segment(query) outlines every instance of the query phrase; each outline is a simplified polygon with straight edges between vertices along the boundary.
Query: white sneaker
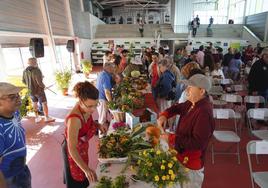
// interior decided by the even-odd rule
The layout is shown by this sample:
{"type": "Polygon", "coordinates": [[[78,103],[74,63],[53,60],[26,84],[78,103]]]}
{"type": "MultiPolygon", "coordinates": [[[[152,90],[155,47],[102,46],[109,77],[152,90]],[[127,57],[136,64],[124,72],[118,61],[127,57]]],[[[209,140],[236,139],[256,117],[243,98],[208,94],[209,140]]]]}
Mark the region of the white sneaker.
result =
{"type": "Polygon", "coordinates": [[[55,118],[49,117],[45,117],[45,121],[46,123],[50,122],[54,122],[55,120],[55,118]]]}
{"type": "Polygon", "coordinates": [[[40,123],[42,121],[42,117],[36,117],[35,119],[35,123],[40,123]]]}

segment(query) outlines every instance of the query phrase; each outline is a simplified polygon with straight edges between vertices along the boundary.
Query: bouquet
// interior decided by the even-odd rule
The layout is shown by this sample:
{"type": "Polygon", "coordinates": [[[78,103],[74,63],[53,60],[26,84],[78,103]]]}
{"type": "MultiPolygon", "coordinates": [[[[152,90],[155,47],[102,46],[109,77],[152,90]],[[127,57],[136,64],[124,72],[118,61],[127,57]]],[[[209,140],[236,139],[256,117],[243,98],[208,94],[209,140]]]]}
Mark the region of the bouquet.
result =
{"type": "Polygon", "coordinates": [[[187,181],[186,172],[187,174],[187,169],[181,165],[178,161],[176,157],[177,151],[172,149],[166,152],[165,152],[160,149],[150,149],[146,150],[142,151],[144,152],[139,152],[138,156],[137,165],[137,177],[138,179],[146,182],[151,183],[156,187],[171,187],[177,183],[181,183],[181,184],[185,181],[187,181]]]}

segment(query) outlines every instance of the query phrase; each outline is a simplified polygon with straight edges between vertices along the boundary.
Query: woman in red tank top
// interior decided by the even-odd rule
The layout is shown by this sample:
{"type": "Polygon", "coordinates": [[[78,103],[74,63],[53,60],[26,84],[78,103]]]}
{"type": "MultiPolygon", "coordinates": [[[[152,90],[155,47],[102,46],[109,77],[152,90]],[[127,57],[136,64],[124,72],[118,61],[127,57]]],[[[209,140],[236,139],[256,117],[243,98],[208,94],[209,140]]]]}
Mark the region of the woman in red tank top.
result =
{"type": "Polygon", "coordinates": [[[78,100],[77,104],[75,105],[66,118],[65,122],[66,126],[65,135],[65,139],[63,143],[64,171],[64,178],[67,188],[85,188],[89,186],[89,182],[93,182],[97,180],[95,170],[88,168],[88,150],[89,146],[88,141],[93,137],[98,127],[102,132],[106,132],[107,128],[93,121],[92,117],[92,113],[95,111],[98,104],[98,91],[93,85],[86,81],[85,82],[81,82],[75,85],[74,89],[73,89],[78,100]]]}

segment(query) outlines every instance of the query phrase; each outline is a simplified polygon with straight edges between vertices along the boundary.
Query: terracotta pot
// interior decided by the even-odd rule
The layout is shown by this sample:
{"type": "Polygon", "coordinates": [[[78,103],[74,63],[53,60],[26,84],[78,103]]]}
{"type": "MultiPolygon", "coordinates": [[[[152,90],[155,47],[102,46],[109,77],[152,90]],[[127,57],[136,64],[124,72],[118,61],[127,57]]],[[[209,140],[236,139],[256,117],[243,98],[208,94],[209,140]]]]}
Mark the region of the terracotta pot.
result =
{"type": "Polygon", "coordinates": [[[63,88],[62,90],[62,94],[65,96],[68,96],[68,88],[63,88]]]}

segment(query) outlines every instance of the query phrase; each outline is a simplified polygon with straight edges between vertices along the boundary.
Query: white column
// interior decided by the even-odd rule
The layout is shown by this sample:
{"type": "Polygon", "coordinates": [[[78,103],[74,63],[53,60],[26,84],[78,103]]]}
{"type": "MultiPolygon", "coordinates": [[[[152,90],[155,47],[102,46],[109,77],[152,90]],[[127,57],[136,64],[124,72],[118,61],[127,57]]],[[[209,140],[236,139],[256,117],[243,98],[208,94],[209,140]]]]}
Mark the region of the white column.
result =
{"type": "Polygon", "coordinates": [[[267,36],[268,38],[267,34],[268,36],[268,12],[266,15],[266,20],[265,29],[264,38],[263,42],[267,42],[268,41],[267,36]]]}
{"type": "Polygon", "coordinates": [[[3,82],[1,81],[6,81],[7,75],[6,67],[6,63],[3,55],[3,50],[1,44],[0,45],[0,68],[1,66],[0,71],[0,81],[3,82]]]}
{"type": "Polygon", "coordinates": [[[51,61],[51,65],[54,71],[55,69],[56,71],[56,66],[57,58],[56,54],[55,43],[53,37],[52,28],[50,22],[49,14],[48,12],[47,1],[45,0],[40,0],[41,11],[42,13],[44,26],[46,31],[47,37],[48,45],[50,52],[51,61]]]}
{"type": "MultiPolygon", "coordinates": [[[[80,60],[79,52],[80,54],[79,47],[79,41],[78,37],[75,37],[74,28],[72,19],[71,10],[70,1],[68,0],[64,1],[66,2],[65,4],[67,12],[68,19],[70,32],[71,36],[73,36],[73,38],[75,42],[75,50],[72,55],[72,61],[74,64],[76,72],[77,70],[81,70],[80,63],[79,64],[80,60]]],[[[83,3],[82,0],[80,0],[81,11],[84,11],[83,3]]]]}

